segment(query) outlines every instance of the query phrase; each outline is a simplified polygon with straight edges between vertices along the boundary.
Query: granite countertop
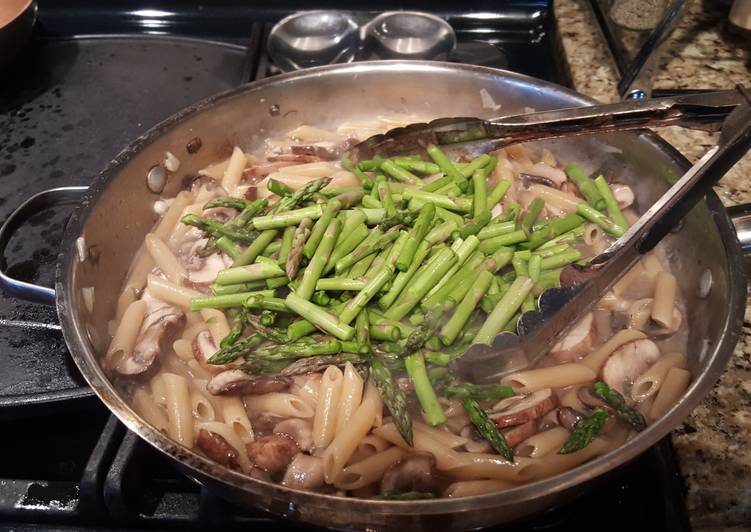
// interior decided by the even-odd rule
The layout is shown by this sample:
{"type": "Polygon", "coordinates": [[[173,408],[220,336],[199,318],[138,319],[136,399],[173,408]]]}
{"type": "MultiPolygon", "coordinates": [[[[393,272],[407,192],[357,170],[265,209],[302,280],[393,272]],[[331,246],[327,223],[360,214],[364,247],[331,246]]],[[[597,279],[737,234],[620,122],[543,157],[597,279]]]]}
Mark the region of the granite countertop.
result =
{"type": "MultiPolygon", "coordinates": [[[[693,530],[748,530],[751,522],[751,376],[751,307],[747,306],[743,335],[724,374],[705,400],[672,435],[683,475],[688,488],[687,503],[693,530]]],[[[654,88],[728,89],[740,83],[751,87],[751,55],[747,41],[728,30],[727,16],[730,6],[729,0],[695,0],[672,36],[654,84],[654,88]]],[[[576,90],[605,102],[617,102],[617,71],[604,39],[598,28],[589,0],[554,0],[556,17],[571,78],[576,90]]],[[[724,204],[728,206],[751,201],[751,154],[747,154],[730,172],[716,189],[724,204]]],[[[693,162],[716,141],[716,134],[672,128],[660,128],[659,133],[693,162]]]]}

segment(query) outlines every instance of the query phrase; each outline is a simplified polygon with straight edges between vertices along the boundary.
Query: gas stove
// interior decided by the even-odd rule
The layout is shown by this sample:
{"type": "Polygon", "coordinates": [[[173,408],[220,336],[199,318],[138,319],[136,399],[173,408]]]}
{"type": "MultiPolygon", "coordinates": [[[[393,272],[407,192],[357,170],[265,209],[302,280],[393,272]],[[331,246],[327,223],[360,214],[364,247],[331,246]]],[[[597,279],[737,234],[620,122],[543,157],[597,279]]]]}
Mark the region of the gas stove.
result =
{"type": "MultiPolygon", "coordinates": [[[[0,220],[32,194],[51,187],[87,184],[123,146],[153,125],[188,104],[242,83],[278,74],[265,49],[266,38],[275,21],[299,9],[314,7],[308,2],[277,2],[273,8],[258,8],[231,0],[129,2],[127,9],[91,0],[39,0],[39,19],[32,41],[14,66],[2,72],[0,84],[0,220]]],[[[203,489],[175,469],[172,463],[128,431],[96,400],[69,358],[53,308],[2,297],[0,301],[0,418],[5,436],[0,442],[0,522],[14,529],[245,529],[250,526],[272,529],[302,526],[232,506],[203,489]]],[[[668,438],[632,462],[609,475],[575,501],[504,530],[554,530],[607,521],[610,531],[639,529],[688,530],[683,484],[668,438]]],[[[432,11],[448,20],[457,34],[457,47],[448,60],[504,68],[568,86],[550,0],[508,1],[504,3],[478,1],[470,11],[460,2],[432,2],[432,11]]],[[[5,258],[8,271],[19,279],[51,286],[57,247],[70,208],[60,207],[39,212],[9,244],[5,258]]],[[[356,10],[363,19],[393,8],[421,8],[418,3],[379,2],[379,6],[330,1],[315,3],[315,8],[356,10]]]]}

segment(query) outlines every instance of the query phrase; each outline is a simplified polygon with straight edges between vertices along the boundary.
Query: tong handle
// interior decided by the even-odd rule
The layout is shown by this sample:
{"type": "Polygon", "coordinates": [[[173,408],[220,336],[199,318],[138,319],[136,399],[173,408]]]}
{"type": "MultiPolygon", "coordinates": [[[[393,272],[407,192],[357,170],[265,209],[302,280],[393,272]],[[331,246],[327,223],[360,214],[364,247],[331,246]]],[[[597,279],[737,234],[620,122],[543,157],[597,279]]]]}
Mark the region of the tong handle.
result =
{"type": "Polygon", "coordinates": [[[532,113],[495,119],[486,122],[486,130],[489,138],[508,139],[518,142],[563,136],[580,135],[598,132],[609,132],[660,126],[677,125],[688,128],[715,131],[719,129],[724,119],[739,105],[745,101],[743,94],[738,89],[716,92],[643,100],[632,100],[628,102],[562,109],[532,113]]]}
{"type": "Polygon", "coordinates": [[[724,120],[719,143],[712,148],[656,201],[624,235],[598,256],[583,271],[585,281],[577,285],[559,290],[552,289],[542,294],[540,300],[541,312],[534,313],[526,319],[526,313],[520,321],[520,333],[529,334],[525,351],[529,362],[533,364],[548,351],[555,338],[576,323],[635,262],[657,244],[751,147],[751,94],[739,87],[737,93],[745,100],[724,120]]]}

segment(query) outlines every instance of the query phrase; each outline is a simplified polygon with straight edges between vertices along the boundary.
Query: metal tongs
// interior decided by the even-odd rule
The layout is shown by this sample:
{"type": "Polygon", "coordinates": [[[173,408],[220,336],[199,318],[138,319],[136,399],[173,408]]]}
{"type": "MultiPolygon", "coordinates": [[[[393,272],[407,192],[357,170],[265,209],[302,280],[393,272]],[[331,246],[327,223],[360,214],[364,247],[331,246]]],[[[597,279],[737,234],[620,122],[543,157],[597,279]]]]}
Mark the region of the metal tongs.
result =
{"type": "Polygon", "coordinates": [[[569,286],[545,290],[539,297],[539,311],[525,312],[520,318],[517,327],[518,334],[504,333],[497,335],[490,345],[475,344],[456,362],[458,370],[475,382],[497,382],[501,376],[535,365],[553,346],[557,338],[578,322],[606,292],[644,254],[652,249],[751,147],[751,94],[741,86],[736,90],[669,98],[548,111],[488,120],[473,118],[444,118],[425,124],[415,124],[372,137],[354,147],[349,154],[351,160],[420,152],[430,144],[440,145],[448,152],[477,155],[515,143],[550,138],[670,125],[721,132],[719,141],[639,218],[627,232],[586,266],[572,266],[560,277],[578,280],[569,286]]]}

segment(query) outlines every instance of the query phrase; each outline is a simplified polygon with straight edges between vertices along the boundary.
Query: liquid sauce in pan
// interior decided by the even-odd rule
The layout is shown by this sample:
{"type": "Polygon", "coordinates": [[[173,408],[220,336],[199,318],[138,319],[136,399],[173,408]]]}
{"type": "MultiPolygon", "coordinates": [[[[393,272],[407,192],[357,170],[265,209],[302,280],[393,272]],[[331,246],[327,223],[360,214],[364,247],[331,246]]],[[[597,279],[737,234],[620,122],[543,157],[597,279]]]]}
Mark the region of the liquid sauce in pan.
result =
{"type": "Polygon", "coordinates": [[[514,331],[520,313],[536,308],[536,295],[559,284],[562,267],[585,262],[605,248],[637,218],[634,195],[627,185],[588,175],[579,166],[537,146],[513,146],[471,161],[450,161],[437,149],[430,156],[367,160],[354,167],[338,159],[349,143],[415,120],[401,117],[368,124],[344,124],[333,132],[303,125],[282,138],[269,139],[256,156],[236,148],[230,158],[203,170],[192,188],[154,205],[162,216],[135,259],[119,301],[111,345],[102,362],[107,370],[127,391],[138,414],[174,440],[230,468],[292,488],[350,496],[399,500],[467,496],[498,491],[561,473],[616,448],[665,413],[682,396],[690,380],[684,355],[686,338],[681,299],[675,279],[655,253],[646,256],[557,344],[537,367],[512,374],[491,385],[465,382],[454,364],[472,343],[489,342],[499,331],[514,331]]]}

